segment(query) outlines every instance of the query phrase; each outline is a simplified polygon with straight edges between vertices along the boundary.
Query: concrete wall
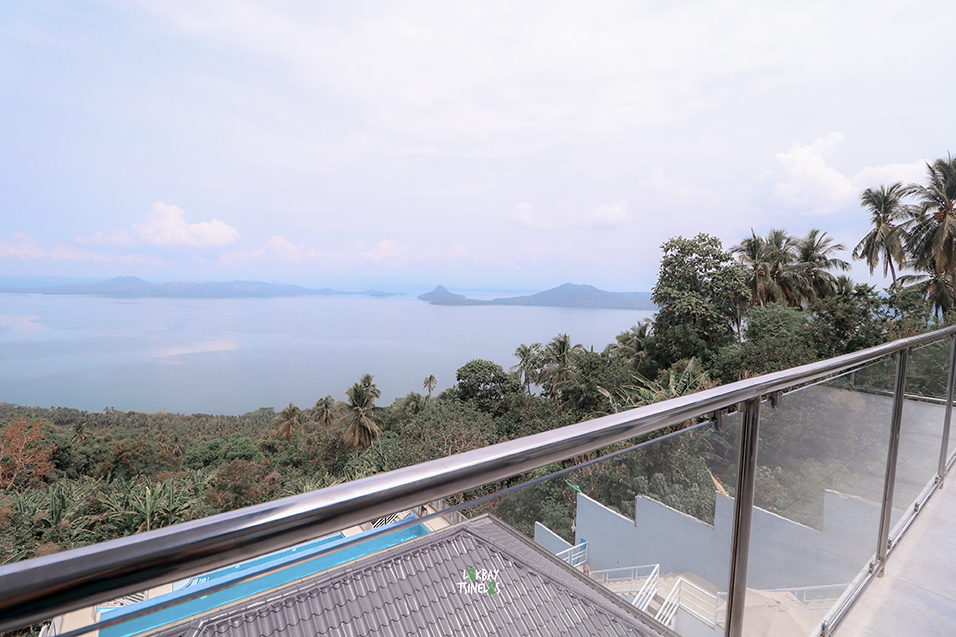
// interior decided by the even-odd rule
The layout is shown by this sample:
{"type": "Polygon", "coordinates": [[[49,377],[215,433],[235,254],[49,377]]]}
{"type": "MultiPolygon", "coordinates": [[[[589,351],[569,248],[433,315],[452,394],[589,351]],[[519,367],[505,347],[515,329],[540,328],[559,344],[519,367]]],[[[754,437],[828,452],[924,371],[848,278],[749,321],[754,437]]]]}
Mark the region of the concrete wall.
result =
{"type": "Polygon", "coordinates": [[[540,523],[536,521],[534,527],[534,541],[551,553],[556,554],[571,547],[572,545],[552,531],[540,523]]]}
{"type": "MultiPolygon", "coordinates": [[[[643,496],[636,497],[635,520],[630,520],[582,494],[577,495],[576,541],[588,540],[588,561],[592,570],[660,563],[662,574],[692,571],[725,591],[728,586],[734,500],[716,493],[715,525],[710,525],[643,496]]],[[[758,508],[754,512],[748,583],[750,588],[769,589],[849,583],[875,552],[880,509],[876,504],[827,490],[824,505],[825,514],[823,531],[819,531],[758,508]]]]}

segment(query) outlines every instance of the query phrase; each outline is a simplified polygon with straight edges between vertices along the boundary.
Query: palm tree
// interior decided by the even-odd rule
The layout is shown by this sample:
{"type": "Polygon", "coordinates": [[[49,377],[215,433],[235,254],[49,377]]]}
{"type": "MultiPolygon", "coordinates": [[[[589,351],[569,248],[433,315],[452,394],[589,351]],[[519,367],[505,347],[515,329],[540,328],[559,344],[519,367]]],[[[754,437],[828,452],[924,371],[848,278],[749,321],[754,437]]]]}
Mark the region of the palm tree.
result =
{"type": "Polygon", "coordinates": [[[851,266],[848,262],[834,257],[833,253],[845,250],[844,244],[834,244],[832,239],[828,237],[826,232],[821,232],[817,229],[811,229],[806,237],[796,241],[795,245],[796,263],[793,268],[802,275],[805,298],[822,297],[832,294],[836,291],[836,277],[828,271],[832,270],[848,271],[851,266]]]}
{"type": "Polygon", "coordinates": [[[646,344],[650,337],[652,324],[649,318],[644,320],[630,328],[628,331],[620,333],[616,337],[617,344],[614,350],[617,355],[627,359],[630,363],[631,367],[636,369],[646,354],[646,344]]]}
{"type": "Polygon", "coordinates": [[[330,427],[336,415],[336,400],[330,395],[318,400],[311,411],[311,415],[314,420],[320,423],[326,428],[330,427]]]}
{"type": "Polygon", "coordinates": [[[924,186],[915,184],[906,189],[906,194],[913,194],[917,199],[917,214],[913,221],[913,226],[909,232],[907,247],[916,263],[917,269],[927,270],[931,258],[938,278],[945,274],[949,277],[954,296],[956,296],[956,209],[956,159],[949,155],[946,160],[939,159],[931,165],[927,163],[928,173],[928,184],[924,186]]]}
{"type": "Polygon", "coordinates": [[[278,431],[280,436],[284,436],[287,440],[291,440],[295,427],[301,426],[302,414],[302,410],[290,402],[289,406],[280,411],[276,417],[276,421],[279,426],[278,431]]]}
{"type": "Polygon", "coordinates": [[[72,444],[81,444],[89,439],[89,432],[85,424],[81,422],[74,422],[73,431],[72,444]]]}
{"type": "Polygon", "coordinates": [[[931,258],[928,262],[917,264],[917,269],[921,274],[905,275],[899,276],[899,281],[903,286],[916,285],[922,296],[929,301],[935,316],[939,317],[941,313],[945,315],[956,306],[950,276],[940,271],[935,266],[935,264],[931,258]]]}
{"type": "Polygon", "coordinates": [[[799,273],[795,272],[792,265],[796,259],[794,252],[795,240],[783,230],[771,229],[765,238],[757,236],[753,230],[750,238],[746,238],[739,244],[731,248],[731,252],[738,254],[738,260],[751,271],[748,283],[752,294],[753,304],[764,306],[772,301],[792,306],[796,305],[803,287],[799,273]]]}
{"type": "Polygon", "coordinates": [[[790,307],[799,306],[801,299],[807,295],[807,284],[800,270],[794,266],[797,259],[796,251],[799,241],[783,230],[775,229],[770,231],[764,241],[768,259],[771,266],[769,275],[776,291],[776,300],[790,307]]]}
{"type": "Polygon", "coordinates": [[[374,376],[366,373],[362,375],[359,382],[369,393],[371,396],[373,401],[381,397],[381,392],[373,382],[374,376]]]}
{"type": "Polygon", "coordinates": [[[905,232],[901,226],[913,212],[912,207],[904,204],[902,200],[908,190],[898,182],[889,186],[881,185],[878,190],[866,189],[861,196],[861,205],[869,212],[872,229],[853,250],[852,257],[856,259],[865,259],[871,275],[880,262],[883,262],[884,278],[888,270],[892,278],[895,292],[899,293],[898,279],[893,265],[895,260],[898,267],[903,268],[906,264],[904,246],[905,232]]]}
{"type": "Polygon", "coordinates": [[[416,392],[410,392],[399,402],[399,407],[402,412],[407,415],[416,415],[420,413],[426,408],[427,402],[427,398],[416,392]]]}
{"type": "Polygon", "coordinates": [[[423,386],[426,391],[429,399],[437,386],[437,380],[434,375],[429,375],[424,381],[423,386]]]}
{"type": "MultiPolygon", "coordinates": [[[[378,391],[373,385],[367,386],[361,381],[348,388],[345,393],[349,399],[348,406],[349,413],[344,418],[348,420],[344,433],[345,440],[355,448],[367,448],[380,435],[380,429],[372,417],[375,397],[373,391],[378,391]]],[[[371,378],[367,373],[362,379],[364,381],[366,377],[371,378]]]]}
{"type": "Polygon", "coordinates": [[[846,275],[842,275],[836,278],[835,291],[836,295],[844,297],[852,294],[854,290],[854,284],[851,278],[846,275]]]}
{"type": "Polygon", "coordinates": [[[541,343],[533,343],[531,346],[522,344],[514,351],[514,356],[518,359],[519,363],[509,368],[509,373],[515,374],[524,387],[527,392],[530,393],[530,387],[539,381],[539,368],[542,351],[541,343]]]}
{"type": "Polygon", "coordinates": [[[572,345],[568,334],[558,334],[545,348],[545,355],[547,363],[541,372],[542,381],[550,382],[549,397],[554,400],[562,386],[573,376],[574,356],[585,352],[585,348],[580,344],[572,345]]]}

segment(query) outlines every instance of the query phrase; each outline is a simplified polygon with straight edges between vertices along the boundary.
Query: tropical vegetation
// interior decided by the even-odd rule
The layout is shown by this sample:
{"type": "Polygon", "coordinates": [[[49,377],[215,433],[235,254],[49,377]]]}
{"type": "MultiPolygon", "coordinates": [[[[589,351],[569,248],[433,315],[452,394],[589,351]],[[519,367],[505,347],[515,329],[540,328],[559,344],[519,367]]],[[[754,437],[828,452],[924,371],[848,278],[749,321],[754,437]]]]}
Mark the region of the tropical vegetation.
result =
{"type": "MultiPolygon", "coordinates": [[[[24,559],[160,527],[298,493],[665,400],[747,377],[827,358],[952,323],[956,296],[956,160],[949,156],[928,165],[925,184],[879,186],[862,192],[860,203],[871,227],[851,254],[892,279],[885,292],[846,277],[845,247],[817,228],[800,235],[777,228],[756,229],[728,249],[713,236],[674,237],[663,244],[659,276],[651,296],[658,309],[654,318],[623,329],[613,342],[599,350],[576,343],[569,334],[557,334],[548,343],[518,344],[513,368],[479,358],[462,364],[452,386],[436,394],[440,382],[431,374],[420,389],[383,406],[373,375],[366,374],[339,394],[320,397],[312,408],[264,408],[239,416],[46,409],[0,403],[0,564],[24,559]]],[[[712,521],[714,486],[732,484],[733,452],[732,435],[714,429],[663,439],[602,470],[583,466],[574,473],[579,489],[606,496],[623,513],[632,512],[636,495],[647,495],[705,521],[712,521]]],[[[806,485],[836,474],[826,458],[808,458],[802,469],[771,463],[761,469],[758,503],[811,525],[818,523],[818,503],[809,496],[806,485]]],[[[489,507],[524,531],[537,519],[569,537],[574,497],[565,485],[549,480],[489,507]]],[[[816,425],[794,422],[767,439],[765,448],[794,451],[816,425]]],[[[622,449],[622,445],[506,481],[505,487],[622,449]]],[[[935,353],[913,369],[938,369],[935,353]]],[[[933,374],[914,375],[934,393],[933,374]]]]}

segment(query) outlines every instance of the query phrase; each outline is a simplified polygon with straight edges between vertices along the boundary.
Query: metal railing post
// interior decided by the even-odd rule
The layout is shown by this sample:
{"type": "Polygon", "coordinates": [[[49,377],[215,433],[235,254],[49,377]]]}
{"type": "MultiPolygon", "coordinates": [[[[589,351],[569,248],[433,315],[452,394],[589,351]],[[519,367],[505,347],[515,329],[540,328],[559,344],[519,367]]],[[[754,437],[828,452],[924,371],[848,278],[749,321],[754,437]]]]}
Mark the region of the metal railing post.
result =
{"type": "Polygon", "coordinates": [[[874,567],[878,569],[878,577],[883,577],[889,548],[889,535],[899,447],[907,365],[910,349],[898,351],[894,399],[891,421],[890,439],[888,450],[881,518],[877,552],[877,562],[874,567]]]}
{"type": "Polygon", "coordinates": [[[954,393],[954,385],[956,385],[956,336],[951,338],[951,354],[947,388],[947,395],[940,455],[937,476],[939,488],[943,488],[946,470],[951,421],[954,393]]]}
{"type": "Polygon", "coordinates": [[[743,619],[753,514],[760,406],[760,398],[756,397],[743,403],[739,460],[733,531],[725,633],[726,637],[741,637],[743,630],[743,619]]]}

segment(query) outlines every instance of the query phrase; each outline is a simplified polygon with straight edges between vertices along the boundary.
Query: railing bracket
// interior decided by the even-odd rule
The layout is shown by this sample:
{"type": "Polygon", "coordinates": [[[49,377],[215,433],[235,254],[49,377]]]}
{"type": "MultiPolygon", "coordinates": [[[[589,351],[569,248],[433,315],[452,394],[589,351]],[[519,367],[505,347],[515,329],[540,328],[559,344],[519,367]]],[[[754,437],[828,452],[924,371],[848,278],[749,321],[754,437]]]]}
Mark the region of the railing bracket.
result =
{"type": "Polygon", "coordinates": [[[777,409],[780,405],[782,401],[782,391],[774,391],[769,396],[770,404],[773,409],[777,409]]]}
{"type": "Polygon", "coordinates": [[[713,416],[712,421],[717,432],[726,432],[726,419],[728,410],[726,408],[715,411],[713,416]]]}

